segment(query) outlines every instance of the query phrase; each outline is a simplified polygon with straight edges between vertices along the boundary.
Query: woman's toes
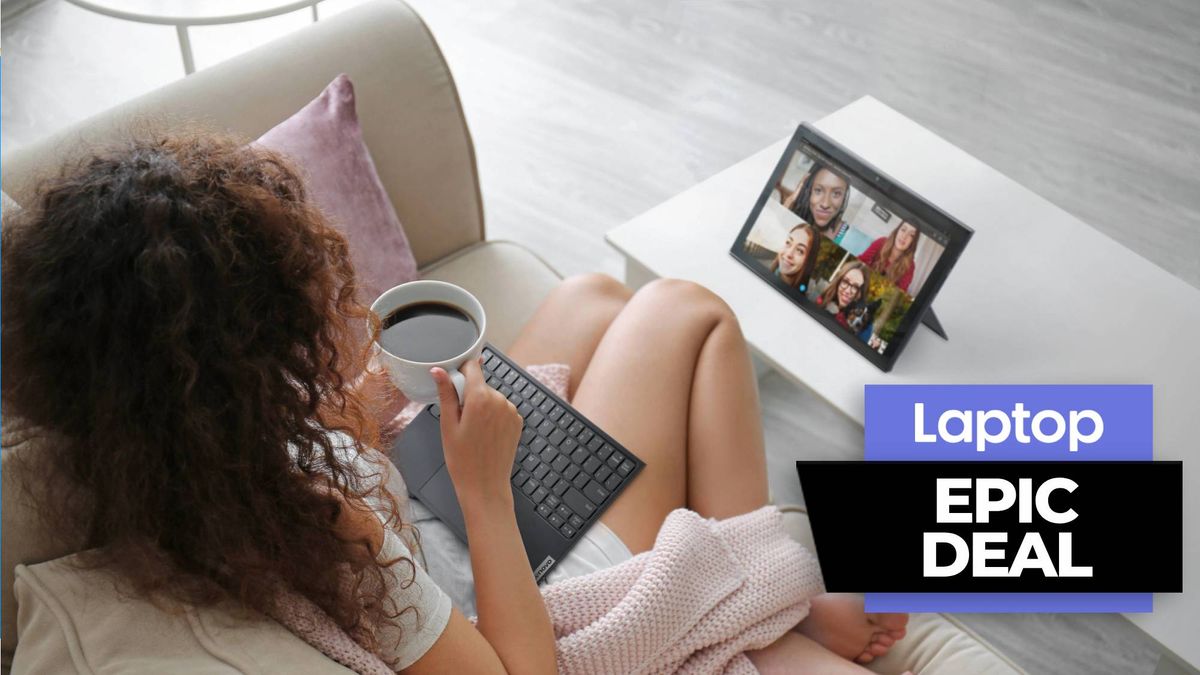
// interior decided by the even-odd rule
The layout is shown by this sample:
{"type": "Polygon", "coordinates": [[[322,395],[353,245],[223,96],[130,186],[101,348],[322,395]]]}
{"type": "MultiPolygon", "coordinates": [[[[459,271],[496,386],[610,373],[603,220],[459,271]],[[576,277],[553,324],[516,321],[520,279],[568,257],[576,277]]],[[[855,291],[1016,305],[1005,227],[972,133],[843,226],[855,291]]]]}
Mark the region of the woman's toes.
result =
{"type": "Polygon", "coordinates": [[[869,663],[875,659],[875,655],[871,654],[869,651],[865,651],[856,658],[855,657],[855,661],[861,664],[865,664],[869,663]]]}
{"type": "Polygon", "coordinates": [[[882,656],[887,653],[889,647],[877,642],[870,645],[867,650],[870,654],[876,657],[882,656]]]}
{"type": "Polygon", "coordinates": [[[895,644],[896,640],[888,634],[884,634],[880,634],[875,637],[875,642],[882,645],[886,648],[889,648],[895,644]]]}

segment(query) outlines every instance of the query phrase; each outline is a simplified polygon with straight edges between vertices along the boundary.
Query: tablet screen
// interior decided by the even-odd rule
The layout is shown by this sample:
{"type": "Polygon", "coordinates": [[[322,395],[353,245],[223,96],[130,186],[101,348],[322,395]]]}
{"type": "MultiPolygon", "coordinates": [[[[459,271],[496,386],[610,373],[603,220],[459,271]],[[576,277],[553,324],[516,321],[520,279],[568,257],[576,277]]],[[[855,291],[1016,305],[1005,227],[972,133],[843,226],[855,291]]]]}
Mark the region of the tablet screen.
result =
{"type": "Polygon", "coordinates": [[[949,267],[942,264],[950,244],[965,244],[969,229],[962,238],[947,230],[944,214],[936,213],[931,220],[928,205],[874,170],[869,170],[827,139],[817,138],[813,130],[802,127],[782,158],[735,245],[733,254],[812,314],[823,318],[830,328],[886,370],[914,322],[912,315],[929,304],[917,302],[927,287],[939,285],[949,267]]]}

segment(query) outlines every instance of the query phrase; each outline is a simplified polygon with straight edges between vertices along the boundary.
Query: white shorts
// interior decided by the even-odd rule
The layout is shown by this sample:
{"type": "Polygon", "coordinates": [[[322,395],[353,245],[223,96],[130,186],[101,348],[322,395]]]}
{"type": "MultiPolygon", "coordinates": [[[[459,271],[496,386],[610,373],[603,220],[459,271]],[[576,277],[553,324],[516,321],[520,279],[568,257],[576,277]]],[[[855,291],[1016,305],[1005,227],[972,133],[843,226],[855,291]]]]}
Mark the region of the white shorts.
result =
{"type": "Polygon", "coordinates": [[[584,534],[578,543],[558,565],[546,576],[546,583],[551,584],[573,577],[584,575],[619,564],[633,557],[629,549],[612,530],[602,522],[597,521],[584,534]]]}

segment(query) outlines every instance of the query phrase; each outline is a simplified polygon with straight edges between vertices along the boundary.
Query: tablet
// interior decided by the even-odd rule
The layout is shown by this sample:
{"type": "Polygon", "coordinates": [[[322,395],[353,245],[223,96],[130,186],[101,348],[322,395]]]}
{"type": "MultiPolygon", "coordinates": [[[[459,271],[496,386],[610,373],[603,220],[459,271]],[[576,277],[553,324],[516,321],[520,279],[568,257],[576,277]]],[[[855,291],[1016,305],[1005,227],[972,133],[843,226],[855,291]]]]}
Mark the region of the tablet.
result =
{"type": "Polygon", "coordinates": [[[731,255],[883,371],[890,371],[972,235],[972,230],[807,124],[802,124],[797,130],[733,244],[731,255]]]}

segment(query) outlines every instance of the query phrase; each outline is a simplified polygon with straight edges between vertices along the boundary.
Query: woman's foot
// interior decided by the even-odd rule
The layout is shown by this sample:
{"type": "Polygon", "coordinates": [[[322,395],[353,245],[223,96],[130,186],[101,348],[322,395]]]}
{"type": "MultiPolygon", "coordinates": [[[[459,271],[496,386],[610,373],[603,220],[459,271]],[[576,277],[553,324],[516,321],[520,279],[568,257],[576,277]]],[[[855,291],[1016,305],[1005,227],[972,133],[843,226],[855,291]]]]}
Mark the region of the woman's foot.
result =
{"type": "Polygon", "coordinates": [[[795,629],[833,652],[849,660],[865,664],[883,655],[899,640],[904,637],[909,614],[897,613],[865,613],[863,596],[853,594],[827,593],[812,598],[809,616],[795,629]]]}

